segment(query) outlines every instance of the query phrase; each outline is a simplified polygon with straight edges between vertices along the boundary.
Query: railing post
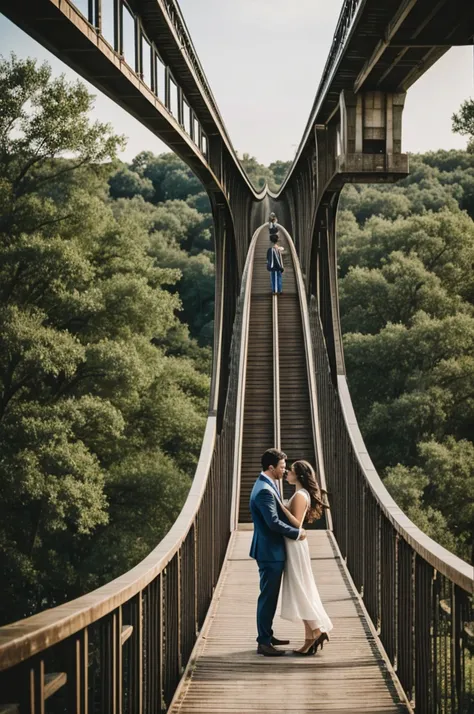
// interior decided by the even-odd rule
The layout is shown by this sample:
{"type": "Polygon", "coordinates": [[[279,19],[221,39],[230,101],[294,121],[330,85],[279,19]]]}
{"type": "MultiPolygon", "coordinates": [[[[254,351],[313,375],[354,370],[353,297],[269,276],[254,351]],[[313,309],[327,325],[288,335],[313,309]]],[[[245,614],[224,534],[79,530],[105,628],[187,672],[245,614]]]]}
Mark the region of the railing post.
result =
{"type": "Polygon", "coordinates": [[[164,699],[165,679],[165,657],[164,618],[164,597],[166,568],[157,580],[157,589],[155,606],[157,611],[156,615],[158,619],[155,636],[157,640],[154,644],[155,650],[158,654],[158,660],[157,665],[158,673],[154,672],[153,676],[157,677],[158,689],[158,707],[155,711],[163,712],[167,711],[164,699]]]}
{"type": "Polygon", "coordinates": [[[143,82],[143,63],[142,40],[142,34],[141,21],[139,16],[134,15],[134,24],[135,46],[135,71],[143,82]]]}
{"type": "Polygon", "coordinates": [[[397,653],[397,563],[398,535],[388,520],[384,520],[382,524],[381,545],[381,602],[382,606],[381,617],[381,632],[380,636],[384,647],[393,665],[396,667],[397,653]]]}
{"type": "Polygon", "coordinates": [[[413,677],[414,655],[413,644],[415,574],[415,569],[414,551],[404,540],[400,540],[398,550],[398,586],[397,590],[398,610],[397,645],[397,674],[409,700],[413,698],[413,677]]]}
{"type": "Polygon", "coordinates": [[[122,608],[120,605],[115,615],[115,626],[114,641],[116,657],[115,666],[116,707],[117,714],[122,714],[123,694],[123,653],[121,637],[123,620],[122,615],[122,608]]]}
{"type": "Polygon", "coordinates": [[[170,71],[167,65],[165,68],[165,78],[164,99],[164,103],[166,108],[171,112],[170,89],[170,71]]]}
{"type": "Polygon", "coordinates": [[[144,675],[143,692],[144,709],[147,714],[155,714],[165,710],[163,698],[163,672],[164,668],[163,645],[164,641],[163,622],[163,590],[164,570],[148,586],[144,592],[143,604],[144,608],[144,654],[143,669],[144,675]]]}
{"type": "Polygon", "coordinates": [[[143,595],[141,591],[132,599],[130,606],[130,623],[133,628],[129,646],[129,683],[128,694],[130,702],[129,708],[130,714],[143,714],[143,595]]]}
{"type": "Polygon", "coordinates": [[[164,606],[163,611],[164,633],[164,675],[163,679],[164,689],[164,706],[169,706],[180,677],[180,613],[179,590],[179,550],[168,564],[166,568],[163,588],[164,606]]]}
{"type": "Polygon", "coordinates": [[[94,23],[93,23],[98,33],[102,35],[102,0],[94,0],[95,10],[94,23]]]}
{"type": "Polygon", "coordinates": [[[179,124],[184,128],[183,103],[183,92],[180,86],[177,84],[177,109],[178,115],[176,118],[179,124]]]}
{"type": "Polygon", "coordinates": [[[59,648],[60,660],[65,662],[65,671],[67,676],[66,691],[67,712],[70,714],[87,714],[88,709],[88,631],[85,627],[84,629],[64,642],[59,648]]]}
{"type": "Polygon", "coordinates": [[[181,585],[182,581],[182,572],[183,562],[182,551],[184,543],[176,555],[177,563],[176,571],[177,570],[176,582],[177,596],[177,629],[176,627],[177,635],[177,668],[180,677],[183,670],[182,643],[182,629],[183,625],[182,620],[181,604],[182,596],[182,589],[181,585]]]}
{"type": "Polygon", "coordinates": [[[457,691],[458,669],[459,661],[458,663],[459,642],[458,633],[459,629],[458,624],[459,617],[456,599],[455,584],[450,581],[450,602],[451,616],[450,647],[451,677],[451,703],[453,712],[457,710],[457,691]]]}
{"type": "Polygon", "coordinates": [[[198,527],[198,519],[196,518],[194,526],[194,570],[193,574],[194,580],[194,589],[195,593],[194,602],[194,611],[195,633],[196,638],[199,632],[199,609],[198,586],[198,567],[199,563],[198,558],[199,554],[198,541],[199,534],[198,527]]]}
{"type": "Polygon", "coordinates": [[[103,618],[100,627],[100,669],[101,691],[100,702],[101,700],[101,714],[121,714],[121,678],[122,674],[119,668],[121,664],[121,644],[119,628],[119,622],[121,619],[116,611],[103,618]]]}
{"type": "Polygon", "coordinates": [[[121,56],[123,56],[123,33],[122,10],[122,0],[113,0],[114,6],[114,48],[117,53],[121,56]]]}
{"type": "Polygon", "coordinates": [[[29,674],[29,694],[30,698],[29,709],[30,714],[45,714],[45,699],[44,682],[45,670],[43,658],[36,658],[33,662],[29,674]]]}
{"type": "Polygon", "coordinates": [[[431,618],[434,603],[433,592],[433,568],[416,555],[415,566],[415,694],[414,699],[417,714],[432,714],[432,703],[430,693],[430,684],[432,680],[431,635],[431,618]]]}
{"type": "Polygon", "coordinates": [[[211,469],[211,489],[210,496],[211,506],[209,511],[209,515],[211,522],[211,539],[209,555],[211,559],[210,594],[213,595],[216,578],[215,577],[215,562],[216,540],[215,534],[216,520],[215,516],[216,512],[215,503],[215,497],[216,491],[215,484],[215,468],[211,469]],[[213,475],[214,479],[212,479],[213,475]]]}

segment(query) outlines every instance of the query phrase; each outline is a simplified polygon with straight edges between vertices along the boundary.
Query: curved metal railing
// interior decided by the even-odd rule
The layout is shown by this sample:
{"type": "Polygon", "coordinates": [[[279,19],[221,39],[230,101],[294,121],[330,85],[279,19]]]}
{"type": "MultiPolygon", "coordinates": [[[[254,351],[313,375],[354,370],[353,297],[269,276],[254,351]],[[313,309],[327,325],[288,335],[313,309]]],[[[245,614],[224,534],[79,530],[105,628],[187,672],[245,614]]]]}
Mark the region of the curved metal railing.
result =
{"type": "Polygon", "coordinates": [[[130,712],[155,714],[165,709],[171,700],[205,618],[225,555],[229,538],[236,427],[237,390],[243,367],[242,363],[248,332],[248,310],[244,310],[251,284],[248,279],[251,251],[245,269],[234,327],[228,390],[223,430],[217,435],[215,415],[208,418],[199,461],[188,497],[178,518],[166,536],[144,560],[124,575],[88,594],[50,610],[0,628],[0,710],[2,714],[19,712],[33,714],[44,711],[44,703],[48,698],[48,711],[102,714],[122,711],[122,701],[130,712]]]}
{"type": "MultiPolygon", "coordinates": [[[[317,472],[321,489],[327,493],[327,486],[326,471],[322,447],[321,426],[318,403],[317,387],[314,363],[314,356],[311,333],[309,314],[304,283],[304,278],[294,242],[287,230],[280,224],[280,230],[286,237],[292,258],[301,313],[306,360],[312,422],[313,439],[315,448],[317,472]]],[[[332,531],[332,516],[329,508],[326,513],[326,522],[328,529],[332,531]]]]}
{"type": "MultiPolygon", "coordinates": [[[[186,80],[192,79],[195,86],[190,96],[186,96],[181,85],[184,78],[182,64],[179,70],[181,77],[163,60],[159,34],[144,21],[140,13],[146,8],[135,0],[63,0],[62,10],[73,23],[80,27],[79,17],[88,22],[90,31],[86,34],[91,40],[96,33],[106,44],[108,58],[113,51],[119,64],[125,61],[127,67],[125,73],[129,80],[132,74],[141,92],[152,101],[157,100],[169,113],[168,120],[184,141],[208,168],[217,172],[213,177],[218,181],[220,160],[211,162],[211,155],[208,132],[214,136],[220,136],[228,153],[228,159],[237,170],[238,180],[242,180],[254,199],[261,200],[265,195],[265,190],[254,187],[239,161],[193,43],[177,0],[156,0],[157,5],[167,25],[175,43],[175,51],[180,52],[187,63],[186,80]],[[133,38],[129,32],[125,39],[124,15],[133,22],[133,38]],[[202,100],[199,111],[194,104],[194,94],[201,92],[202,100]],[[207,113],[203,114],[202,107],[207,105],[207,113]],[[104,23],[107,27],[107,37],[104,33],[104,23]],[[128,52],[125,51],[126,38],[128,42],[128,52]]],[[[224,193],[228,193],[228,187],[224,186],[224,193]]]]}
{"type": "Polygon", "coordinates": [[[180,49],[185,52],[189,62],[196,76],[200,87],[215,115],[221,135],[238,170],[248,187],[256,198],[261,200],[266,196],[265,186],[260,190],[253,185],[245,170],[239,160],[236,153],[206,76],[193,43],[183,15],[178,3],[176,0],[163,0],[164,6],[180,42],[180,49]]]}
{"type": "MultiPolygon", "coordinates": [[[[243,435],[243,425],[245,401],[246,374],[248,347],[248,339],[241,340],[240,344],[234,344],[234,335],[231,347],[231,352],[236,360],[239,359],[238,379],[235,387],[235,442],[233,472],[234,473],[231,512],[231,530],[235,530],[238,526],[239,514],[239,499],[243,435]]],[[[239,319],[244,321],[247,337],[250,317],[251,299],[254,259],[256,243],[262,227],[259,227],[255,232],[251,241],[244,269],[243,279],[248,287],[244,294],[241,293],[239,308],[239,319]]],[[[235,335],[239,335],[238,330],[235,335]]],[[[233,368],[231,364],[231,372],[233,368]]]]}
{"type": "Polygon", "coordinates": [[[218,107],[194,46],[188,29],[178,3],[174,0],[163,0],[168,14],[172,22],[180,41],[181,49],[186,51],[187,56],[199,80],[202,89],[213,109],[222,121],[218,107]]]}
{"type": "Polygon", "coordinates": [[[332,380],[322,327],[315,298],[311,297],[310,317],[321,419],[322,441],[335,535],[350,572],[408,699],[414,704],[417,713],[468,714],[474,705],[474,664],[472,660],[474,642],[472,598],[474,591],[474,569],[428,537],[404,514],[391,497],[380,479],[368,454],[354,412],[345,374],[337,377],[337,390],[332,380]]]}
{"type": "Polygon", "coordinates": [[[270,194],[275,198],[282,194],[290,179],[316,122],[320,109],[338,66],[349,38],[356,25],[359,14],[363,9],[367,0],[345,0],[338,21],[327,60],[323,70],[311,111],[293,162],[277,194],[270,194]]]}

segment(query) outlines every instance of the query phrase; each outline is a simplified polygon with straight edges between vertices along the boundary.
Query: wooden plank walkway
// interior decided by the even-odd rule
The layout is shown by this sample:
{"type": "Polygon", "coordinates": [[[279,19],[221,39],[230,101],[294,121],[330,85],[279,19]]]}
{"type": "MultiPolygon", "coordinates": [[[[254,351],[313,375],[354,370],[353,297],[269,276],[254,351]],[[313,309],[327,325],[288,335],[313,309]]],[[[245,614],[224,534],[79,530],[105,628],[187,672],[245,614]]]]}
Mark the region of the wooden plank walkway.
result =
{"type": "MultiPolygon", "coordinates": [[[[252,531],[245,530],[234,533],[228,558],[224,566],[209,614],[186,674],[169,711],[173,714],[250,714],[254,712],[292,713],[333,712],[352,714],[393,714],[407,711],[399,696],[388,668],[377,646],[346,573],[332,535],[325,531],[308,532],[314,572],[321,596],[334,625],[330,643],[314,657],[299,658],[289,654],[281,658],[268,658],[256,655],[256,635],[255,614],[258,591],[258,576],[256,563],[248,557],[252,531]]],[[[303,643],[302,626],[281,620],[277,615],[274,625],[275,636],[292,640],[288,650],[303,643]]]]}

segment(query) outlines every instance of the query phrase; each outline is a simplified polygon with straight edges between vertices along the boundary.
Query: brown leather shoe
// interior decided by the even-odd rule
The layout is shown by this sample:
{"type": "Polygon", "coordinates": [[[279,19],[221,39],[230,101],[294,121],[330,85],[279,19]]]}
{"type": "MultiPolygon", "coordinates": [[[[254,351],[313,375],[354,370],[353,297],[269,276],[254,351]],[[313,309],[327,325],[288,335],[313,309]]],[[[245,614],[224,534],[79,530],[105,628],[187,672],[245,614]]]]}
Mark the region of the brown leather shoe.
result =
{"type": "Polygon", "coordinates": [[[257,654],[265,656],[276,657],[285,655],[285,651],[276,649],[273,645],[258,644],[257,654]]]}
{"type": "Polygon", "coordinates": [[[271,642],[272,645],[275,646],[281,646],[290,644],[290,640],[281,640],[275,637],[272,637],[271,642]]]}

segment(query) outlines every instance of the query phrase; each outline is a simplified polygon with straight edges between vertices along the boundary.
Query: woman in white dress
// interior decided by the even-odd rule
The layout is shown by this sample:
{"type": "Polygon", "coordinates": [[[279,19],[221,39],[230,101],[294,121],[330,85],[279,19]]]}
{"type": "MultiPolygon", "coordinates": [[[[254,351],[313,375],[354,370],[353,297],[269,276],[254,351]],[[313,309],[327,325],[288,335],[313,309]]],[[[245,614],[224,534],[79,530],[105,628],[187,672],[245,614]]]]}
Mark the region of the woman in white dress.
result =
{"type": "MultiPolygon", "coordinates": [[[[319,646],[322,650],[325,641],[329,641],[328,632],[332,630],[333,626],[322,604],[312,571],[308,540],[291,540],[285,537],[286,553],[286,560],[283,578],[281,606],[281,618],[293,621],[303,621],[305,630],[305,641],[302,647],[293,653],[300,655],[314,655],[319,646]]],[[[295,486],[295,492],[284,509],[292,526],[301,527],[305,519],[310,523],[322,516],[325,507],[313,468],[307,461],[295,461],[288,472],[286,481],[295,486]]]]}

